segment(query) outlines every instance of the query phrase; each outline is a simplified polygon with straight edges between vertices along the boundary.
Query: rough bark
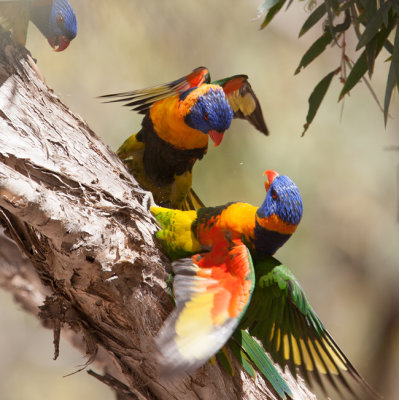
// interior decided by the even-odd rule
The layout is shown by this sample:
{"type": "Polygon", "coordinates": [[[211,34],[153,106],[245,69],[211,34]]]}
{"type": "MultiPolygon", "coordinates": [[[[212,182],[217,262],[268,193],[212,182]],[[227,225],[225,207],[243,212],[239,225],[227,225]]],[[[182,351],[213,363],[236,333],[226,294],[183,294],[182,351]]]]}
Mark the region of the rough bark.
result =
{"type": "MultiPolygon", "coordinates": [[[[114,153],[100,141],[80,117],[74,115],[40,79],[32,67],[25,49],[14,46],[6,35],[0,38],[0,220],[5,230],[0,236],[0,285],[13,293],[25,310],[38,316],[46,327],[54,330],[55,358],[58,353],[58,340],[61,331],[102,370],[103,375],[91,374],[113,388],[120,399],[275,399],[273,392],[261,378],[251,379],[235,365],[236,374],[233,379],[217,365],[208,364],[191,377],[175,381],[163,381],[157,374],[153,338],[172,307],[164,288],[169,262],[154,239],[156,226],[146,207],[146,193],[141,190],[114,153]]],[[[290,375],[285,375],[298,400],[314,398],[303,385],[298,385],[290,375]]]]}

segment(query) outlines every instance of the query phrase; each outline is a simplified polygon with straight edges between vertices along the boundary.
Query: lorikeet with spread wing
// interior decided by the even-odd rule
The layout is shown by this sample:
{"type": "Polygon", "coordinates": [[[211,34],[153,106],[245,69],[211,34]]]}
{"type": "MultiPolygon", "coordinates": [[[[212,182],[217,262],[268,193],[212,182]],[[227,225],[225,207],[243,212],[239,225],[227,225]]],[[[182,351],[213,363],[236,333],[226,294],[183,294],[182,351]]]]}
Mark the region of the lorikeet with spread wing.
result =
{"type": "Polygon", "coordinates": [[[191,189],[192,179],[192,169],[195,162],[203,157],[207,150],[209,136],[216,146],[221,143],[224,132],[228,129],[233,118],[245,118],[260,131],[266,135],[268,131],[264,121],[260,105],[245,75],[238,75],[211,83],[208,70],[200,66],[188,75],[169,83],[140,90],[103,96],[103,98],[114,98],[111,102],[123,102],[134,110],[145,115],[141,130],[127,139],[118,150],[118,154],[143,188],[152,192],[155,200],[158,204],[169,207],[188,210],[203,207],[202,203],[191,189]]]}
{"type": "MultiPolygon", "coordinates": [[[[258,367],[257,359],[260,355],[266,364],[265,354],[252,354],[252,348],[248,341],[253,340],[250,335],[260,340],[264,348],[283,369],[288,366],[295,377],[298,369],[306,381],[311,384],[314,379],[324,388],[320,375],[326,375],[329,381],[339,390],[338,382],[351,390],[343,373],[348,373],[363,386],[367,385],[326,330],[308,302],[302,289],[291,272],[272,256],[289,238],[296,229],[302,215],[302,200],[297,187],[287,176],[279,176],[275,171],[266,171],[267,176],[265,200],[260,207],[238,202],[210,208],[202,208],[196,211],[184,211],[155,207],[151,210],[162,228],[157,235],[172,259],[179,259],[172,264],[174,274],[173,291],[177,307],[166,321],[157,338],[157,342],[161,356],[160,362],[167,374],[176,375],[186,372],[192,372],[203,364],[233,336],[229,343],[243,350],[258,367]]],[[[282,399],[291,394],[289,389],[271,364],[262,370],[282,399]]]]}
{"type": "Polygon", "coordinates": [[[77,34],[77,22],[75,14],[68,0],[16,0],[12,1],[0,1],[0,25],[2,29],[10,31],[13,40],[25,47],[29,19],[33,22],[41,32],[47,39],[52,48],[56,51],[61,51],[67,48],[71,40],[75,38],[77,34]]]}

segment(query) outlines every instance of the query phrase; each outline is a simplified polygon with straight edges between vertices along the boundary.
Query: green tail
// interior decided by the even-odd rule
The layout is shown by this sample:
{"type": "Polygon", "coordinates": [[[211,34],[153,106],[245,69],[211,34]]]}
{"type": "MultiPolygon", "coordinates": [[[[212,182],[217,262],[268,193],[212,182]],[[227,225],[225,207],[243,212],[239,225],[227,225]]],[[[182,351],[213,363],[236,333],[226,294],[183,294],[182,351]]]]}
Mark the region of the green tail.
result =
{"type": "MultiPolygon", "coordinates": [[[[240,357],[243,350],[246,353],[253,364],[257,367],[260,372],[270,383],[280,398],[283,400],[287,399],[287,396],[292,397],[292,393],[286,382],[281,376],[262,347],[243,329],[237,329],[233,336],[241,350],[240,357]]],[[[248,359],[244,357],[242,364],[247,371],[248,359]]],[[[237,357],[241,362],[241,359],[237,357]]],[[[232,340],[230,340],[229,345],[232,340]]]]}

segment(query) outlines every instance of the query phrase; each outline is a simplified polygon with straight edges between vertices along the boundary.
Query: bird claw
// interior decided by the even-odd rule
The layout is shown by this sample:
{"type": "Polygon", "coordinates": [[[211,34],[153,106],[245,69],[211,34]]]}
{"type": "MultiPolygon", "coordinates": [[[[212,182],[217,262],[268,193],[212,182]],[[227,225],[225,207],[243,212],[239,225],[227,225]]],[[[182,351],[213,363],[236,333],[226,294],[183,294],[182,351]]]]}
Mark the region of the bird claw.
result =
{"type": "Polygon", "coordinates": [[[137,189],[136,192],[140,194],[143,194],[142,205],[142,207],[146,209],[149,213],[152,206],[156,206],[156,204],[153,196],[151,192],[141,189],[137,189]]]}
{"type": "Polygon", "coordinates": [[[27,54],[27,59],[29,64],[33,70],[36,74],[39,79],[44,83],[46,83],[45,82],[44,78],[37,65],[35,61],[31,56],[30,54],[27,54]]]}

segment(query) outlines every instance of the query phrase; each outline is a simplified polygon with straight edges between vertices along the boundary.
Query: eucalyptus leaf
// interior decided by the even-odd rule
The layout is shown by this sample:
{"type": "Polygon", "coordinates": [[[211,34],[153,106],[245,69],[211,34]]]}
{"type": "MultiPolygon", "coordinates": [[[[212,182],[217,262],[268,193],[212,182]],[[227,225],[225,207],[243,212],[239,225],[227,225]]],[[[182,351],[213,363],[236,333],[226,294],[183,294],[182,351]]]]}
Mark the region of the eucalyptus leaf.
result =
{"type": "Polygon", "coordinates": [[[393,68],[395,76],[396,83],[398,86],[398,91],[399,89],[399,30],[397,26],[396,31],[395,38],[393,48],[392,58],[391,62],[391,66],[393,66],[393,68]]]}
{"type": "Polygon", "coordinates": [[[275,4],[272,8],[270,8],[262,24],[261,25],[260,29],[264,29],[271,21],[277,13],[282,7],[286,1],[287,0],[281,0],[275,4]]]}
{"type": "Polygon", "coordinates": [[[300,37],[304,34],[310,29],[325,15],[326,11],[326,7],[324,3],[323,3],[319,6],[312,12],[303,25],[299,33],[299,37],[300,37]]]}
{"type": "Polygon", "coordinates": [[[281,0],[265,0],[258,8],[258,14],[261,15],[267,12],[281,0]]]}
{"type": "Polygon", "coordinates": [[[389,113],[389,107],[393,89],[395,85],[395,74],[393,66],[393,65],[392,61],[391,63],[388,75],[385,93],[384,102],[384,122],[386,127],[389,113]]]}
{"type": "Polygon", "coordinates": [[[339,101],[357,84],[366,72],[368,68],[367,55],[365,51],[364,51],[353,66],[350,72],[340,93],[339,97],[339,101]]]}
{"type": "Polygon", "coordinates": [[[295,72],[297,74],[304,68],[308,65],[325,50],[327,46],[332,40],[332,35],[330,31],[326,31],[320,38],[316,40],[303,56],[295,72]]]}
{"type": "Polygon", "coordinates": [[[389,107],[392,95],[393,89],[397,84],[399,92],[399,29],[396,29],[394,44],[394,48],[390,65],[387,81],[384,102],[384,121],[386,126],[389,113],[389,107]]]}
{"type": "Polygon", "coordinates": [[[358,50],[364,46],[372,40],[376,35],[379,30],[383,24],[383,18],[381,10],[382,9],[378,10],[376,14],[374,14],[370,21],[367,23],[366,28],[362,34],[360,38],[356,47],[356,50],[358,50]]]}
{"type": "MultiPolygon", "coordinates": [[[[360,80],[366,72],[368,68],[367,55],[365,51],[363,52],[353,66],[349,75],[348,76],[339,96],[340,101],[360,80]]],[[[387,26],[389,27],[384,28],[377,34],[376,39],[376,58],[381,50],[384,44],[392,29],[392,25],[387,26]]]]}
{"type": "Polygon", "coordinates": [[[309,106],[307,117],[306,116],[306,121],[302,135],[303,136],[308,129],[315,116],[326,93],[334,76],[339,70],[339,68],[332,71],[323,78],[316,86],[310,96],[308,100],[309,106]]]}
{"type": "Polygon", "coordinates": [[[374,69],[375,60],[376,56],[377,39],[375,36],[366,46],[366,50],[368,73],[369,77],[371,77],[373,73],[374,69]]]}

